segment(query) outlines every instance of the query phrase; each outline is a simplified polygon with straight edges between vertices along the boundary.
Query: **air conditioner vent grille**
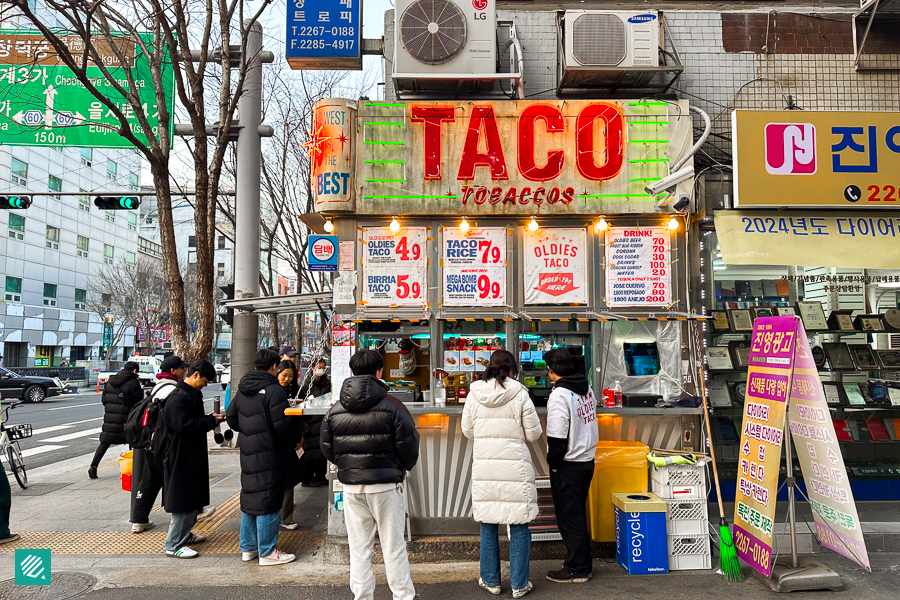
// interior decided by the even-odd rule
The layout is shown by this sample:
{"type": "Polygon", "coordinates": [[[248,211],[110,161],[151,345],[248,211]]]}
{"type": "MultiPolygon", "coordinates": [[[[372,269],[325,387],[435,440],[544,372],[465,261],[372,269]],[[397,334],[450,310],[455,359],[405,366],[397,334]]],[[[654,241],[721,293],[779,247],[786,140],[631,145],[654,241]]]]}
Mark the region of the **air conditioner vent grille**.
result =
{"type": "Polygon", "coordinates": [[[466,18],[461,9],[455,4],[447,0],[419,0],[408,7],[402,14],[399,26],[401,43],[408,53],[417,60],[427,64],[438,64],[446,62],[458,54],[463,48],[467,40],[466,18]]]}
{"type": "Polygon", "coordinates": [[[625,25],[621,18],[612,14],[584,14],[575,19],[571,33],[573,46],[572,50],[574,58],[582,65],[613,66],[620,64],[626,57],[626,38],[625,25]]]}

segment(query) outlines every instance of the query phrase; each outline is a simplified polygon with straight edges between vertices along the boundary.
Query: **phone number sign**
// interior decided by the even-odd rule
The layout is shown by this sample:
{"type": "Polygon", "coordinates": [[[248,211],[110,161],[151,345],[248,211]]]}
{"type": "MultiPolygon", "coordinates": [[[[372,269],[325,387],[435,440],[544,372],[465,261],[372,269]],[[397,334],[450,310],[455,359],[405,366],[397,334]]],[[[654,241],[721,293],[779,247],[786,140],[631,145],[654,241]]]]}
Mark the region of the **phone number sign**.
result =
{"type": "Polygon", "coordinates": [[[289,0],[286,13],[287,21],[286,58],[292,69],[316,69],[320,70],[349,69],[362,70],[361,39],[361,0],[289,0]]]}

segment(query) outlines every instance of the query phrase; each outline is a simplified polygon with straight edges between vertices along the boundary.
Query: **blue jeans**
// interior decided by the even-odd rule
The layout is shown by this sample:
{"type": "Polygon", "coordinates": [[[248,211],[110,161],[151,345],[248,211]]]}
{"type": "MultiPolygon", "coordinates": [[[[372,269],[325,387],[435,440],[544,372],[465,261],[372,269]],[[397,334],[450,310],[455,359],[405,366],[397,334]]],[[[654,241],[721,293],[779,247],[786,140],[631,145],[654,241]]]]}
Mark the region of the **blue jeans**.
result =
{"type": "Polygon", "coordinates": [[[196,510],[188,513],[172,513],[169,527],[165,544],[165,550],[173,552],[187,545],[192,534],[191,529],[196,523],[198,515],[200,511],[196,510]]]}
{"type": "MultiPolygon", "coordinates": [[[[509,526],[510,530],[510,582],[513,589],[524,589],[528,584],[530,572],[530,557],[531,535],[528,524],[514,524],[509,526]]],[[[498,524],[481,523],[480,575],[485,584],[491,586],[499,586],[501,580],[500,557],[498,538],[498,524]]]]}
{"type": "Polygon", "coordinates": [[[241,513],[240,541],[239,546],[241,552],[247,552],[258,550],[259,557],[268,557],[275,549],[278,541],[279,533],[280,510],[268,515],[258,516],[241,513]]]}

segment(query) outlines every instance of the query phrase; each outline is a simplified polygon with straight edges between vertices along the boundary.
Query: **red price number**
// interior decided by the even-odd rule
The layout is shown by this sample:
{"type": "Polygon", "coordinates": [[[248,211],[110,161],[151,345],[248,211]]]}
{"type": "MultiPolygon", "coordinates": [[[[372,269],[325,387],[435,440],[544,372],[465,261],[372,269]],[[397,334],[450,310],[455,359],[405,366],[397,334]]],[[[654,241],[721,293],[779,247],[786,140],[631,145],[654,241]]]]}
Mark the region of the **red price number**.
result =
{"type": "Polygon", "coordinates": [[[408,239],[405,235],[397,245],[394,253],[400,256],[400,260],[405,261],[411,260],[415,261],[420,259],[422,252],[421,245],[417,243],[409,244],[408,239]]]}
{"type": "Polygon", "coordinates": [[[403,299],[409,298],[416,299],[421,297],[422,290],[420,282],[414,282],[410,285],[407,281],[409,279],[409,275],[399,275],[397,278],[397,297],[403,299]]]}
{"type": "Polygon", "coordinates": [[[665,282],[652,282],[652,291],[645,298],[645,303],[666,304],[666,286],[665,282]]]}
{"type": "Polygon", "coordinates": [[[501,287],[499,282],[491,282],[487,275],[482,275],[478,277],[477,285],[480,299],[498,299],[501,295],[501,287]]]}
{"type": "Polygon", "coordinates": [[[502,261],[502,253],[500,247],[494,246],[490,240],[481,240],[478,247],[482,257],[482,264],[496,264],[502,261]]]}

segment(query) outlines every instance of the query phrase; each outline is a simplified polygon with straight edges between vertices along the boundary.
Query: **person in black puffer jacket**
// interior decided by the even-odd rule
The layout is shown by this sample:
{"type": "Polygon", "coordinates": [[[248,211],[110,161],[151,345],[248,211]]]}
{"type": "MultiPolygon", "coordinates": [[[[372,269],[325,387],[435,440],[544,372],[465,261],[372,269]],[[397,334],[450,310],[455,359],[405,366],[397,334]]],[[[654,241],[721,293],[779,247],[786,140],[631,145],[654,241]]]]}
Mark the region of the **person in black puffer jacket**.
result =
{"type": "Polygon", "coordinates": [[[228,407],[226,420],[231,429],[240,433],[241,493],[240,497],[242,516],[241,520],[240,547],[244,562],[259,556],[261,566],[289,563],[295,558],[277,549],[280,516],[283,501],[288,452],[294,451],[300,441],[300,426],[283,413],[289,406],[287,395],[275,376],[280,357],[276,353],[264,348],[254,356],[254,370],[246,373],[241,379],[228,407]]]}
{"type": "Polygon", "coordinates": [[[110,377],[105,384],[102,399],[104,414],[102,429],[99,438],[99,443],[88,471],[89,479],[96,479],[98,466],[106,452],[111,445],[125,444],[124,427],[132,407],[142,400],[144,393],[137,374],[140,366],[134,362],[127,362],[121,371],[110,377]]]}
{"type": "Polygon", "coordinates": [[[409,569],[407,550],[403,535],[405,524],[405,503],[401,485],[407,472],[415,466],[419,452],[419,437],[413,417],[401,402],[388,394],[388,387],[380,378],[385,364],[380,353],[372,350],[361,350],[351,357],[349,365],[354,376],[345,380],[340,393],[340,401],[332,406],[324,418],[321,429],[320,447],[326,458],[338,466],[338,478],[343,485],[344,512],[350,555],[350,586],[355,598],[371,598],[374,592],[375,580],[371,564],[376,528],[379,537],[389,586],[396,600],[413,600],[415,592],[409,569]]]}

